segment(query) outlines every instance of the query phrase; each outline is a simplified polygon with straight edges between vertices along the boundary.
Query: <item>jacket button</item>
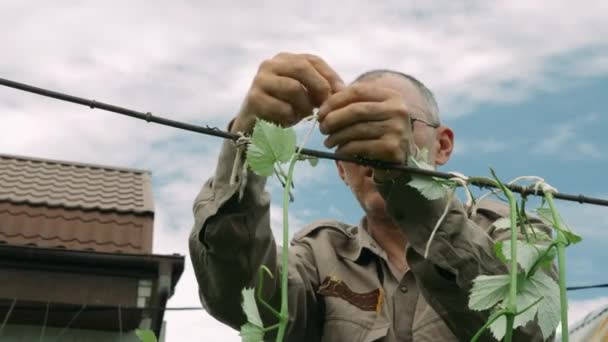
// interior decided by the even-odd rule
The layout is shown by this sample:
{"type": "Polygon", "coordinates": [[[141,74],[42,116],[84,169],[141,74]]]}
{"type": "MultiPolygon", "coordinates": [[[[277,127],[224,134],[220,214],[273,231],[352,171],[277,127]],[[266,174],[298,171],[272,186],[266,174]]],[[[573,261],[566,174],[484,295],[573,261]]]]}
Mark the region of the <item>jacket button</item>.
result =
{"type": "Polygon", "coordinates": [[[408,290],[407,286],[403,285],[401,287],[400,285],[400,290],[402,293],[406,293],[408,290]]]}

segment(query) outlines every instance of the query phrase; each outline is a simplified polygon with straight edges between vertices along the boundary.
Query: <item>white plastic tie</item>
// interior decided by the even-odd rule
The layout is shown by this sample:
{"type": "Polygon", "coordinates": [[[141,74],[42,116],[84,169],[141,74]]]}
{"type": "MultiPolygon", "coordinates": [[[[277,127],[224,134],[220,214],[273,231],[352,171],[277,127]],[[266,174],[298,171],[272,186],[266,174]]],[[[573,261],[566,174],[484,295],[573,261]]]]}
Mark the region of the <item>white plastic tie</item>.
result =
{"type": "Polygon", "coordinates": [[[242,155],[244,152],[251,139],[243,134],[241,131],[236,134],[239,136],[235,142],[236,148],[235,158],[234,158],[229,184],[234,187],[238,183],[239,200],[242,198],[247,180],[247,164],[243,162],[243,158],[242,155]],[[239,181],[239,177],[240,179],[240,184],[239,181]]]}
{"type": "Polygon", "coordinates": [[[558,192],[558,190],[554,187],[550,185],[543,180],[538,182],[534,185],[534,190],[535,194],[537,194],[539,189],[543,191],[543,193],[549,193],[554,194],[558,192]]]}

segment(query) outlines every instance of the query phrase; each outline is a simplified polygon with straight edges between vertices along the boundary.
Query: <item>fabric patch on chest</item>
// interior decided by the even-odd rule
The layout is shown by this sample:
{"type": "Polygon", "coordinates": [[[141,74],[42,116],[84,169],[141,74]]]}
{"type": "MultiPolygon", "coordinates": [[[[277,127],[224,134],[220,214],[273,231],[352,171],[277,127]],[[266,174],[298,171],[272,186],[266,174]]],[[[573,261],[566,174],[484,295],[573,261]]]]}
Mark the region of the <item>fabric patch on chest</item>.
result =
{"type": "Polygon", "coordinates": [[[327,276],[318,289],[317,293],[324,296],[338,297],[344,300],[358,308],[364,311],[375,311],[376,313],[380,313],[384,298],[384,291],[380,287],[374,290],[366,293],[359,293],[352,291],[348,285],[341,280],[334,277],[327,276]]]}

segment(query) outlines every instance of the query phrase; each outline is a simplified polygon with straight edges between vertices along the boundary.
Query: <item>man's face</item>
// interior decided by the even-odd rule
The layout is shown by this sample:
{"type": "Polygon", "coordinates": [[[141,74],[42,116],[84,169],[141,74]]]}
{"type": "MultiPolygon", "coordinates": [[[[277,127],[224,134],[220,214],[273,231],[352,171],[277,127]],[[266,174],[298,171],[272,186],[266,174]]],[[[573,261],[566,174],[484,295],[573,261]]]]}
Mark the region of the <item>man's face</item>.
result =
{"type": "MultiPolygon", "coordinates": [[[[380,219],[384,219],[388,218],[386,211],[384,200],[377,191],[373,182],[373,169],[369,167],[346,162],[337,162],[338,171],[341,177],[350,188],[356,198],[367,215],[376,217],[380,219]]],[[[404,78],[395,75],[385,74],[381,76],[362,80],[358,82],[367,82],[381,87],[390,88],[403,94],[406,104],[413,109],[410,115],[414,118],[419,118],[428,121],[431,119],[422,109],[426,108],[425,102],[419,92],[413,84],[404,78]]],[[[442,147],[442,143],[437,131],[443,128],[435,129],[419,121],[414,121],[413,139],[415,143],[420,149],[425,148],[429,151],[430,162],[437,164],[442,164],[448,160],[444,157],[438,157],[438,152],[442,147]]],[[[450,130],[450,139],[452,138],[450,130]]]]}

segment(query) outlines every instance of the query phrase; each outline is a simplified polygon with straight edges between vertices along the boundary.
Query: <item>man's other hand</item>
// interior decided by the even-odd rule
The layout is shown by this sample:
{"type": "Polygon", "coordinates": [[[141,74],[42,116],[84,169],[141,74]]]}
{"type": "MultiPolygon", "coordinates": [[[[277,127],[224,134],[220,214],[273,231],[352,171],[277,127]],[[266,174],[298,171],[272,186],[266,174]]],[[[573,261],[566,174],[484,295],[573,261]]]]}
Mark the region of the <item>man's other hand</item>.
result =
{"type": "Polygon", "coordinates": [[[353,84],[331,96],[322,106],[319,112],[320,129],[322,133],[328,135],[324,143],[327,148],[337,147],[336,154],[356,156],[403,164],[409,152],[409,144],[412,139],[407,106],[404,101],[402,94],[395,90],[378,86],[372,83],[361,82],[353,84]]]}

